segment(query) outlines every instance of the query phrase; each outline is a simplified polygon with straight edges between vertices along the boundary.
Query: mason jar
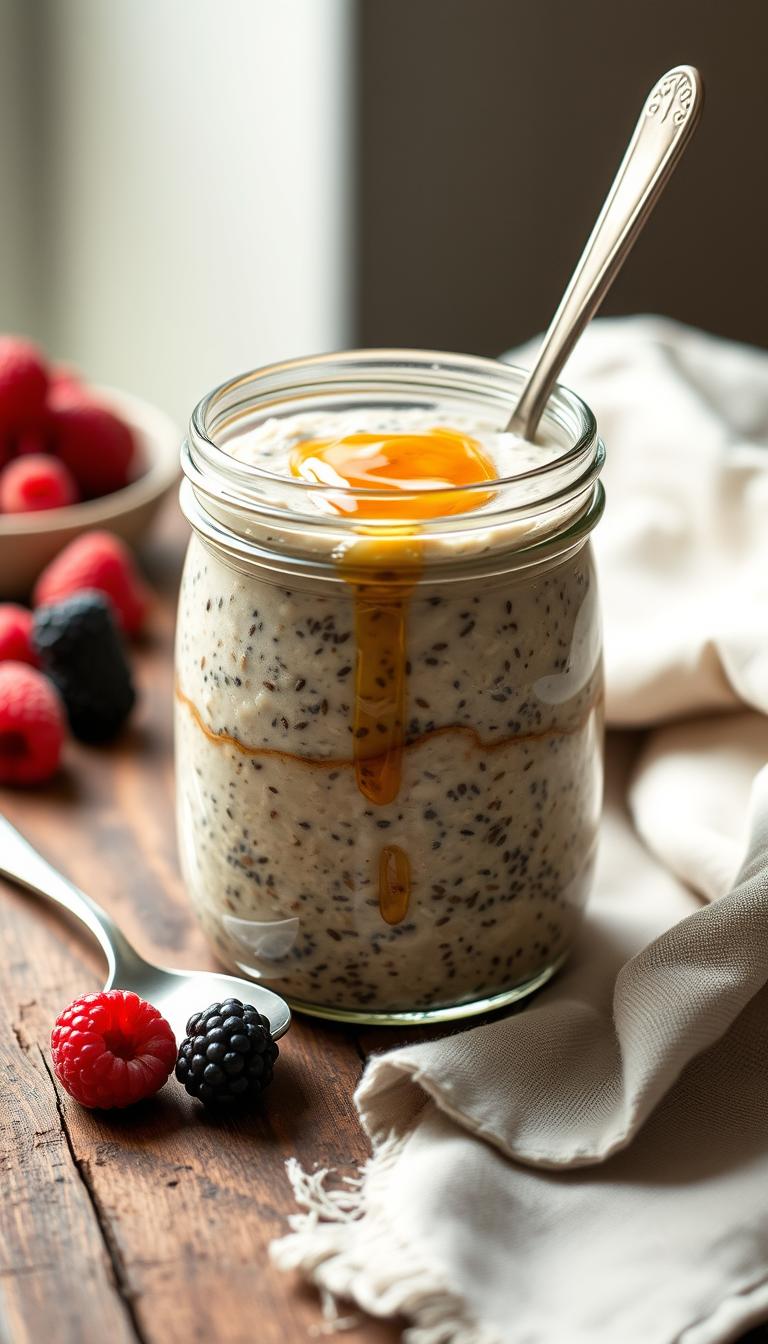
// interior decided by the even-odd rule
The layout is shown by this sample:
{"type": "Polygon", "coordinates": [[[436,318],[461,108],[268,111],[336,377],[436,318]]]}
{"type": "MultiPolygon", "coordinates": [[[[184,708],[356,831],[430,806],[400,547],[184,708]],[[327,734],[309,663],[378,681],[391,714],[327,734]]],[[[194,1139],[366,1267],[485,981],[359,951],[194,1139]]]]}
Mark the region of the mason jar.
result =
{"type": "Polygon", "coordinates": [[[378,1023],[454,1019],[506,1005],[542,985],[567,958],[592,882],[602,787],[602,669],[598,597],[589,537],[603,509],[603,446],[590,408],[563,386],[552,393],[534,446],[498,437],[521,390],[524,372],[502,362],[451,353],[370,350],[302,359],[256,370],[219,387],[197,405],[183,449],[182,509],[193,528],[181,586],[176,649],[176,766],[180,854],[188,895],[217,956],[227,967],[275,988],[298,1010],[330,1018],[378,1023]],[[313,426],[372,424],[466,426],[505,445],[505,471],[479,484],[382,490],[298,478],[276,467],[270,444],[312,437],[313,426]]]}

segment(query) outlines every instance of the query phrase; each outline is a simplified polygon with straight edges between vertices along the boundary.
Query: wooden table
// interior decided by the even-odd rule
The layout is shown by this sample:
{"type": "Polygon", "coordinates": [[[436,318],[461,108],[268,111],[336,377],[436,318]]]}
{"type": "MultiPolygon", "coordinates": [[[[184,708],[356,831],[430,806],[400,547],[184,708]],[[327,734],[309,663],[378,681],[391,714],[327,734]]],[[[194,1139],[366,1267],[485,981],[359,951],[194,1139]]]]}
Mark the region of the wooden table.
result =
{"type": "MultiPolygon", "coordinates": [[[[104,968],[96,946],[41,902],[0,881],[0,1341],[4,1344],[160,1344],[197,1340],[209,1344],[287,1344],[307,1340],[321,1319],[316,1292],[271,1267],[266,1250],[271,1238],[285,1229],[285,1213],[295,1208],[283,1165],[287,1157],[349,1171],[367,1156],[351,1099],[374,1036],[298,1020],[281,1046],[281,1059],[264,1113],[242,1118],[212,1119],[173,1082],[153,1101],[113,1116],[84,1111],[53,1081],[48,1041],[55,1016],[75,996],[101,987],[104,968]]],[[[203,936],[188,912],[176,857],[172,752],[172,646],[176,586],[187,532],[173,503],[165,513],[145,560],[158,596],[147,637],[134,660],[142,702],[125,737],[111,749],[67,748],[65,769],[54,786],[27,792],[0,789],[0,808],[44,854],[110,910],[142,953],[163,963],[191,967],[213,967],[203,936]]],[[[347,1344],[393,1344],[400,1332],[392,1326],[370,1321],[342,1335],[347,1344]]]]}

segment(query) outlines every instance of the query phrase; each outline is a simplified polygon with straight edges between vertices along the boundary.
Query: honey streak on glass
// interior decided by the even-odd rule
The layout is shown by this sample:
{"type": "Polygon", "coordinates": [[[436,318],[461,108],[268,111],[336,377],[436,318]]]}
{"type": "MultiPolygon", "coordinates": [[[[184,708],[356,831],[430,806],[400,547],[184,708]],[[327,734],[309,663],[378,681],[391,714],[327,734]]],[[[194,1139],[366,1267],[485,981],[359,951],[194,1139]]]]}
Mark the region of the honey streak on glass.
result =
{"type": "MultiPolygon", "coordinates": [[[[448,428],[440,427],[420,433],[355,433],[336,438],[318,438],[300,442],[291,453],[290,466],[293,476],[330,487],[326,500],[332,509],[364,520],[391,520],[394,525],[354,541],[339,564],[355,595],[356,674],[353,726],[353,749],[358,789],[369,801],[379,806],[393,802],[400,791],[407,696],[407,622],[409,598],[422,567],[417,523],[397,524],[405,512],[411,521],[453,515],[479,508],[491,498],[491,492],[459,489],[495,480],[495,468],[474,437],[448,428]],[[347,489],[401,492],[408,500],[356,497],[350,500],[347,489]]],[[[382,847],[379,859],[379,909],[388,924],[400,923],[407,914],[410,895],[410,865],[407,853],[395,845],[382,847]]]]}

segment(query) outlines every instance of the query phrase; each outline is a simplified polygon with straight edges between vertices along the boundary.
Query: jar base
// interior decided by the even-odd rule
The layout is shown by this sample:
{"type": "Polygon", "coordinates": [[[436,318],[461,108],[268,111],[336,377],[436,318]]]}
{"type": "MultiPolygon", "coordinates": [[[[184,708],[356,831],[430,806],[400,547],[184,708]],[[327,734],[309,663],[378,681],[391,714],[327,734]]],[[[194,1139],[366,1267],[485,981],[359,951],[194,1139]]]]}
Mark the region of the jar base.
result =
{"type": "Polygon", "coordinates": [[[361,1009],[346,1009],[320,1006],[285,996],[292,1011],[311,1017],[337,1022],[363,1025],[400,1027],[410,1025],[424,1026],[457,1020],[492,1013],[516,1003],[538,991],[561,969],[568,957],[567,951],[558,960],[529,979],[501,992],[475,1000],[453,1005],[407,1011],[390,1011],[378,1012],[361,1009]]]}

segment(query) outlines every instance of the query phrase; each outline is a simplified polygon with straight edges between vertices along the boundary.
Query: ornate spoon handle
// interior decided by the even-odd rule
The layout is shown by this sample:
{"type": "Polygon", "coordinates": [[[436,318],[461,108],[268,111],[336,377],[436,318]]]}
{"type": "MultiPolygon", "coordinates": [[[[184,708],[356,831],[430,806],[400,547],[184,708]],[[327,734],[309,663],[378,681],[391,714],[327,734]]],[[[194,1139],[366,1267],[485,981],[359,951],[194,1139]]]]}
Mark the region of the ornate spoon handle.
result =
{"type": "Polygon", "coordinates": [[[691,66],[678,66],[661,77],[647,99],[628,148],[581,257],[544,338],[542,346],[507,428],[524,438],[532,439],[556,378],[581,333],[602,302],[696,128],[703,108],[703,86],[699,72],[691,66]]]}

